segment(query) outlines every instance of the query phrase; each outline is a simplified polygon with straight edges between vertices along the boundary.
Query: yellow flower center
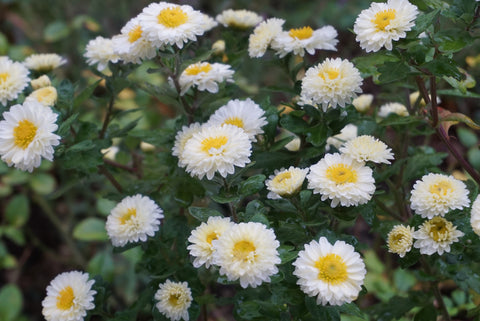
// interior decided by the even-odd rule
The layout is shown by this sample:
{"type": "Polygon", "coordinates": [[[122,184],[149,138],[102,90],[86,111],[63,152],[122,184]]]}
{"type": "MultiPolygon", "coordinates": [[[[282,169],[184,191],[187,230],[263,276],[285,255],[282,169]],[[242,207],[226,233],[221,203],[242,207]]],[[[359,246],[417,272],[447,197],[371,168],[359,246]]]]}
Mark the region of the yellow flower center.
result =
{"type": "Polygon", "coordinates": [[[158,22],[168,28],[175,28],[185,23],[188,19],[188,15],[181,8],[177,7],[171,7],[169,8],[164,9],[157,15],[158,22]]]}
{"type": "Polygon", "coordinates": [[[56,299],[57,299],[56,307],[61,310],[69,310],[74,304],[74,300],[75,298],[73,289],[69,286],[65,287],[67,288],[62,289],[56,299]]]}
{"type": "Polygon", "coordinates": [[[449,240],[452,228],[452,223],[442,218],[437,216],[425,223],[425,229],[430,237],[436,242],[439,242],[449,240]]]}
{"type": "Polygon", "coordinates": [[[206,241],[211,245],[213,240],[216,240],[217,238],[217,234],[215,232],[211,232],[213,233],[208,234],[206,238],[206,241]]]}
{"type": "Polygon", "coordinates": [[[134,208],[129,208],[125,214],[120,217],[120,222],[122,225],[127,223],[129,221],[134,217],[136,217],[136,209],[134,208]]]}
{"type": "Polygon", "coordinates": [[[374,19],[371,20],[372,24],[373,22],[375,26],[377,30],[378,31],[385,31],[385,29],[390,23],[390,21],[394,19],[396,15],[396,10],[394,9],[387,9],[389,10],[384,10],[377,13],[375,15],[374,19]]]}
{"type": "Polygon", "coordinates": [[[181,295],[177,293],[173,294],[172,293],[169,297],[168,301],[170,305],[175,306],[179,305],[180,297],[181,295]]]}
{"type": "Polygon", "coordinates": [[[204,63],[202,64],[194,64],[187,67],[185,71],[186,74],[189,75],[194,76],[192,75],[197,75],[202,72],[204,73],[208,73],[212,68],[212,66],[208,63],[204,63]]]}
{"type": "Polygon", "coordinates": [[[439,196],[446,196],[449,192],[453,190],[451,182],[444,180],[430,186],[429,191],[430,193],[435,194],[439,196]]]}
{"type": "Polygon", "coordinates": [[[209,137],[205,139],[201,142],[202,147],[201,150],[206,153],[210,153],[209,152],[212,148],[217,149],[221,148],[223,146],[228,142],[228,138],[225,136],[219,136],[215,137],[209,137]]]}
{"type": "Polygon", "coordinates": [[[142,35],[142,29],[140,25],[137,25],[136,27],[131,30],[128,34],[128,41],[131,43],[133,43],[139,39],[142,35]]]}
{"type": "Polygon", "coordinates": [[[315,262],[315,266],[319,271],[318,275],[318,279],[330,284],[335,285],[345,282],[348,278],[347,267],[344,261],[340,256],[336,254],[331,253],[320,258],[315,262]]]}
{"type": "Polygon", "coordinates": [[[357,172],[349,165],[344,164],[340,163],[340,164],[333,165],[328,168],[327,167],[326,174],[327,178],[337,184],[356,183],[357,181],[357,172]]]}
{"type": "Polygon", "coordinates": [[[222,123],[224,124],[228,124],[233,125],[235,126],[243,129],[244,124],[242,119],[241,119],[238,117],[229,117],[222,123]]]}
{"type": "Polygon", "coordinates": [[[254,245],[249,241],[248,241],[243,240],[236,243],[235,244],[233,250],[233,256],[237,259],[244,261],[248,261],[249,260],[255,256],[255,253],[254,253],[256,249],[254,245]]]}
{"type": "Polygon", "coordinates": [[[28,147],[35,137],[37,131],[37,127],[31,122],[30,121],[25,119],[26,120],[21,120],[18,125],[14,128],[13,137],[14,135],[14,144],[19,147],[23,149],[25,149],[28,147]]]}
{"type": "Polygon", "coordinates": [[[290,172],[284,172],[279,174],[274,177],[273,182],[280,184],[285,183],[285,180],[287,180],[291,178],[292,176],[290,172]]]}
{"type": "Polygon", "coordinates": [[[340,73],[338,69],[336,68],[329,68],[327,69],[322,71],[318,74],[323,80],[327,80],[327,78],[331,80],[336,79],[339,75],[340,73]]]}
{"type": "Polygon", "coordinates": [[[7,81],[7,80],[10,76],[9,73],[5,72],[4,73],[0,73],[0,84],[1,84],[7,81]]]}
{"type": "Polygon", "coordinates": [[[311,27],[307,26],[305,26],[305,27],[293,29],[290,29],[289,34],[290,37],[299,39],[300,40],[307,39],[311,37],[313,33],[313,29],[311,27]]]}

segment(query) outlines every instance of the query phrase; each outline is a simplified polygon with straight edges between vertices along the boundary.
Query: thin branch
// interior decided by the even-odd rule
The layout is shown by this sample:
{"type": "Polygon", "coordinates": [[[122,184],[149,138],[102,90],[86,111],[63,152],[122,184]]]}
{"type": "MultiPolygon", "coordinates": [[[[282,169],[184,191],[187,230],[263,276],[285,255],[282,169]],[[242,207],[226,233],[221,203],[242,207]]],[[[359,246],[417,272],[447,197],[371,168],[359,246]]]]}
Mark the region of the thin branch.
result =
{"type": "Polygon", "coordinates": [[[123,193],[123,188],[108,170],[105,166],[101,165],[98,167],[99,172],[102,174],[109,180],[119,193],[123,193]]]}
{"type": "Polygon", "coordinates": [[[431,76],[433,77],[430,77],[430,102],[431,108],[432,122],[432,127],[435,128],[437,127],[439,119],[438,118],[437,100],[436,97],[437,96],[436,89],[436,81],[435,76],[431,76]]]}
{"type": "Polygon", "coordinates": [[[122,169],[123,169],[132,173],[136,173],[137,172],[137,168],[135,167],[131,167],[117,162],[109,159],[105,159],[104,157],[103,162],[114,167],[116,167],[122,169]]]}
{"type": "MultiPolygon", "coordinates": [[[[440,291],[438,287],[438,281],[431,281],[430,284],[434,295],[439,305],[444,321],[451,321],[451,318],[449,314],[442,296],[440,291]]],[[[434,272],[429,264],[425,259],[424,257],[420,257],[420,260],[421,264],[425,271],[429,276],[433,276],[434,272]]]]}
{"type": "Polygon", "coordinates": [[[115,94],[114,93],[110,93],[113,95],[111,95],[107,110],[107,111],[103,124],[102,128],[99,134],[99,138],[101,139],[105,138],[104,137],[110,121],[111,119],[111,115],[113,108],[115,98],[115,94]]]}

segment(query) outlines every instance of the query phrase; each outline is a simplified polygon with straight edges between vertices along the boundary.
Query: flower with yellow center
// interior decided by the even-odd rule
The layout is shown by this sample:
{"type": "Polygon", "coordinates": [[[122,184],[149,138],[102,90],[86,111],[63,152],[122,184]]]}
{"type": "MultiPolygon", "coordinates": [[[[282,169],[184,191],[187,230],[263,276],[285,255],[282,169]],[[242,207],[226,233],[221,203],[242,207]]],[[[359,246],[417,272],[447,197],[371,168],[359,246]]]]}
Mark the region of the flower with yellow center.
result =
{"type": "Polygon", "coordinates": [[[129,243],[141,241],[145,242],[148,236],[152,237],[159,228],[160,220],[164,217],[162,209],[152,200],[148,197],[137,194],[133,196],[126,197],[112,209],[107,219],[105,227],[108,235],[112,242],[113,246],[123,246],[129,243]]]}
{"type": "Polygon", "coordinates": [[[43,308],[42,313],[44,317],[47,321],[58,321],[62,320],[77,321],[83,321],[88,311],[94,308],[94,296],[97,291],[91,290],[92,286],[95,282],[94,280],[89,280],[89,274],[77,271],[71,271],[62,273],[56,276],[47,288],[47,295],[42,303],[43,308]]]}
{"type": "Polygon", "coordinates": [[[237,10],[227,9],[220,14],[216,16],[216,20],[221,24],[226,27],[230,27],[238,29],[247,29],[255,26],[261,22],[264,19],[256,13],[252,11],[246,10],[245,9],[237,10]]]}
{"type": "Polygon", "coordinates": [[[217,216],[208,217],[207,223],[203,222],[196,229],[192,231],[188,240],[191,244],[187,248],[191,256],[195,258],[193,264],[197,269],[204,264],[206,268],[209,268],[212,263],[213,251],[212,241],[218,239],[223,233],[235,224],[229,218],[225,218],[217,216]]]}
{"type": "Polygon", "coordinates": [[[0,57],[0,103],[6,106],[8,101],[15,100],[25,87],[27,87],[30,80],[28,76],[29,70],[22,64],[18,62],[14,62],[6,57],[0,57]]]}
{"type": "Polygon", "coordinates": [[[376,163],[381,163],[390,164],[390,160],[394,158],[393,154],[391,150],[386,144],[372,136],[368,135],[362,135],[348,141],[344,143],[343,147],[340,148],[340,152],[349,156],[359,162],[363,162],[370,161],[376,163]]]}
{"type": "Polygon", "coordinates": [[[469,192],[464,183],[452,176],[431,173],[424,176],[414,184],[410,199],[411,203],[411,208],[418,214],[425,218],[429,218],[430,219],[438,215],[443,217],[448,212],[455,209],[461,209],[470,205],[470,201],[468,197],[469,192]]]}
{"type": "Polygon", "coordinates": [[[36,100],[26,100],[23,105],[15,105],[11,107],[9,111],[2,114],[4,120],[0,122],[0,151],[1,159],[6,162],[9,166],[13,166],[21,170],[32,172],[34,168],[39,167],[43,158],[53,161],[53,147],[59,144],[60,137],[52,133],[59,127],[56,125],[57,115],[50,108],[46,108],[36,100]]]}
{"type": "Polygon", "coordinates": [[[191,87],[195,87],[200,91],[204,91],[206,90],[212,93],[216,93],[220,90],[218,84],[224,82],[233,82],[233,76],[234,72],[228,64],[215,63],[211,64],[207,62],[199,62],[188,66],[182,73],[179,78],[179,82],[181,89],[181,95],[184,95],[191,87]]]}
{"type": "Polygon", "coordinates": [[[63,65],[67,63],[67,60],[57,54],[50,53],[48,54],[35,54],[31,55],[25,59],[24,64],[28,69],[46,73],[63,65]]]}
{"type": "Polygon", "coordinates": [[[264,224],[253,222],[236,224],[228,229],[217,239],[212,241],[213,249],[213,264],[220,266],[220,274],[225,276],[231,281],[239,280],[242,288],[246,288],[250,286],[255,288],[264,282],[270,282],[270,277],[278,272],[276,265],[281,263],[277,249],[280,245],[272,229],[268,229],[264,224]]]}
{"type": "Polygon", "coordinates": [[[336,45],[338,41],[336,38],[338,34],[336,30],[331,26],[326,26],[316,30],[314,30],[309,26],[305,26],[305,27],[293,29],[279,33],[272,41],[271,46],[281,58],[285,56],[289,53],[292,53],[303,57],[306,52],[311,55],[315,54],[315,50],[329,50],[336,51],[336,45]]]}
{"type": "Polygon", "coordinates": [[[405,105],[395,102],[391,102],[389,103],[383,104],[380,108],[377,115],[381,118],[385,118],[389,116],[391,114],[395,114],[401,116],[406,116],[410,115],[405,105]]]}
{"type": "Polygon", "coordinates": [[[58,96],[56,88],[52,86],[46,86],[48,87],[43,87],[32,92],[26,99],[27,100],[31,99],[35,100],[39,102],[44,106],[49,107],[55,105],[58,96]]]}
{"type": "Polygon", "coordinates": [[[359,254],[356,252],[352,246],[342,241],[337,241],[332,245],[325,237],[321,237],[318,242],[314,240],[304,246],[304,250],[300,251],[296,260],[293,264],[296,267],[293,273],[298,279],[297,283],[303,292],[310,296],[317,296],[317,304],[326,305],[340,305],[351,302],[357,298],[364,280],[366,273],[365,265],[359,254]]]}
{"type": "Polygon", "coordinates": [[[168,318],[173,321],[183,320],[188,321],[189,317],[188,309],[190,306],[193,299],[192,294],[187,282],[173,282],[168,280],[164,283],[159,285],[159,288],[155,294],[155,300],[157,300],[156,306],[159,311],[168,318]]]}
{"type": "Polygon", "coordinates": [[[200,131],[201,127],[200,123],[193,123],[188,126],[183,126],[181,130],[176,134],[175,139],[174,145],[172,149],[172,155],[178,157],[178,163],[179,167],[186,167],[187,163],[183,155],[185,145],[188,140],[192,137],[194,133],[200,131]]]}
{"type": "Polygon", "coordinates": [[[441,255],[445,252],[450,252],[450,245],[453,243],[458,241],[464,234],[463,232],[457,230],[453,224],[442,217],[437,216],[423,223],[418,230],[413,233],[413,236],[416,240],[414,244],[414,248],[419,248],[421,254],[431,255],[435,253],[441,255]]]}
{"type": "Polygon", "coordinates": [[[249,38],[248,53],[251,58],[259,58],[263,56],[267,50],[273,40],[276,36],[282,32],[282,27],[285,22],[285,20],[277,18],[271,18],[267,20],[260,23],[254,30],[252,34],[250,34],[249,38]]]}
{"type": "Polygon", "coordinates": [[[99,36],[89,41],[86,46],[84,56],[87,60],[88,65],[97,65],[97,70],[101,71],[107,68],[109,62],[116,63],[122,58],[114,51],[113,40],[109,38],[99,36]]]}
{"type": "Polygon", "coordinates": [[[286,169],[275,170],[273,176],[272,174],[265,183],[269,192],[267,196],[270,199],[278,199],[292,196],[299,192],[302,186],[309,169],[302,169],[291,166],[290,168],[286,169]]]}
{"type": "Polygon", "coordinates": [[[355,21],[354,28],[356,35],[356,39],[360,44],[360,46],[368,52],[372,51],[375,52],[384,47],[388,50],[392,50],[392,42],[406,37],[406,32],[411,30],[415,24],[414,21],[419,13],[416,6],[405,0],[388,0],[387,3],[381,3],[373,2],[369,8],[362,11],[355,21]]]}
{"type": "Polygon", "coordinates": [[[150,59],[156,56],[156,47],[146,38],[138,17],[136,17],[127,22],[127,24],[121,29],[121,33],[112,38],[113,48],[114,52],[121,57],[122,61],[126,63],[134,63],[139,64],[144,60],[150,59]]]}
{"type": "Polygon", "coordinates": [[[259,105],[249,98],[242,100],[237,99],[231,100],[225,105],[219,108],[210,118],[207,124],[210,125],[231,125],[242,128],[252,142],[257,142],[256,136],[263,133],[262,127],[267,124],[266,118],[264,116],[265,112],[259,105]]]}
{"type": "Polygon", "coordinates": [[[316,164],[310,166],[310,172],[307,176],[309,189],[313,189],[313,192],[322,195],[321,200],[324,201],[328,199],[332,199],[331,207],[335,207],[339,204],[342,206],[355,206],[367,203],[371,198],[376,188],[372,170],[361,163],[354,160],[348,156],[336,153],[334,154],[328,154],[316,164]]]}
{"type": "Polygon", "coordinates": [[[388,250],[389,252],[398,254],[400,257],[404,257],[406,253],[410,251],[413,243],[413,238],[414,228],[409,226],[399,225],[395,225],[392,229],[388,234],[387,239],[388,250]]]}

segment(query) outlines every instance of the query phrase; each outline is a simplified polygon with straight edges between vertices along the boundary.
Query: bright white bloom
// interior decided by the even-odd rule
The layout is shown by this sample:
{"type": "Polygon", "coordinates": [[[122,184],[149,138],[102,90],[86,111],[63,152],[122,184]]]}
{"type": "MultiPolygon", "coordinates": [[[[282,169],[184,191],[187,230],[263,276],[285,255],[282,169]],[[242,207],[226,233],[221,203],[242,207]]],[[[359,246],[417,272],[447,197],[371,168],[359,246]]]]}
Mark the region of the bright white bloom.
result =
{"type": "Polygon", "coordinates": [[[237,10],[227,9],[220,14],[216,16],[216,20],[224,26],[227,27],[231,27],[241,29],[245,29],[256,26],[258,24],[264,19],[256,13],[252,11],[246,10],[245,9],[237,10]]]}
{"type": "Polygon", "coordinates": [[[234,224],[228,217],[226,218],[218,216],[213,216],[208,218],[207,224],[203,222],[196,229],[192,231],[188,240],[191,244],[187,247],[191,256],[195,257],[193,264],[197,269],[204,264],[206,268],[209,268],[212,263],[213,251],[212,241],[218,239],[227,229],[231,228],[234,224]]]}
{"type": "Polygon", "coordinates": [[[277,249],[280,245],[272,229],[268,229],[264,224],[253,222],[236,224],[226,231],[216,240],[212,242],[214,251],[213,256],[213,264],[220,266],[220,275],[226,275],[229,281],[240,280],[240,285],[244,288],[250,286],[254,288],[258,286],[263,282],[270,282],[270,276],[278,272],[276,265],[281,263],[277,249]]]}
{"type": "Polygon", "coordinates": [[[182,319],[188,321],[189,319],[188,309],[190,306],[193,299],[190,289],[187,282],[173,282],[168,280],[164,283],[159,285],[159,289],[155,294],[155,298],[157,301],[156,306],[159,311],[168,318],[173,321],[177,321],[182,319]]]}
{"type": "Polygon", "coordinates": [[[206,90],[212,93],[217,93],[219,89],[218,84],[222,82],[234,82],[233,77],[234,71],[232,70],[230,65],[218,63],[198,62],[190,65],[182,72],[179,78],[179,82],[181,89],[181,95],[184,95],[192,86],[196,86],[199,91],[204,91],[206,90]]]}
{"type": "Polygon", "coordinates": [[[332,199],[331,207],[335,207],[339,204],[342,206],[355,206],[367,203],[371,198],[376,189],[372,169],[354,160],[348,156],[337,154],[327,154],[316,164],[310,166],[310,172],[307,176],[309,189],[313,189],[314,193],[318,193],[322,195],[321,200],[332,199]]]}
{"type": "Polygon", "coordinates": [[[136,17],[127,22],[127,23],[121,30],[121,34],[112,38],[114,52],[121,57],[122,60],[126,63],[132,62],[133,63],[140,64],[145,59],[150,59],[156,56],[156,49],[150,41],[146,38],[141,25],[139,19],[136,17]]]}
{"type": "Polygon", "coordinates": [[[357,93],[361,92],[362,79],[358,70],[352,63],[347,60],[343,60],[339,58],[333,59],[327,58],[324,62],[308,69],[302,81],[301,99],[305,101],[311,101],[315,104],[321,104],[325,112],[329,106],[335,108],[339,106],[343,107],[355,98],[357,93]]]}
{"type": "Polygon", "coordinates": [[[359,254],[355,251],[354,247],[342,241],[336,241],[332,246],[325,237],[321,237],[318,242],[314,240],[304,246],[304,250],[300,251],[297,259],[293,264],[295,267],[293,274],[298,277],[297,283],[303,292],[310,296],[317,296],[317,304],[326,305],[340,305],[351,302],[357,298],[361,289],[366,273],[365,265],[359,254]]]}
{"type": "Polygon", "coordinates": [[[369,8],[362,11],[355,21],[354,28],[356,35],[356,39],[360,44],[360,46],[368,52],[372,51],[375,52],[384,47],[388,50],[392,50],[392,42],[406,37],[406,32],[411,30],[415,24],[414,21],[419,13],[416,6],[405,0],[388,0],[387,3],[381,3],[373,2],[369,8]]]}
{"type": "Polygon", "coordinates": [[[121,149],[117,146],[113,145],[107,148],[99,150],[103,155],[103,157],[104,159],[108,159],[114,161],[116,157],[116,156],[120,150],[121,149]]]}
{"type": "Polygon", "coordinates": [[[66,64],[67,60],[60,56],[51,52],[50,54],[35,54],[31,55],[25,59],[24,64],[28,69],[43,72],[48,72],[65,64],[66,64]]]}
{"type": "Polygon", "coordinates": [[[393,227],[393,228],[388,234],[387,239],[388,251],[391,253],[395,253],[399,255],[399,256],[403,258],[407,252],[411,250],[413,243],[413,239],[414,227],[406,226],[400,224],[393,227]]]}
{"type": "Polygon", "coordinates": [[[453,243],[458,241],[464,234],[463,232],[457,230],[453,224],[442,217],[437,216],[423,223],[419,229],[413,233],[413,236],[416,240],[414,244],[414,248],[419,248],[421,254],[433,255],[436,251],[440,256],[445,252],[450,252],[450,245],[453,243]]]}
{"type": "Polygon", "coordinates": [[[266,118],[264,116],[265,112],[259,105],[249,98],[245,100],[238,100],[240,99],[231,100],[225,105],[219,108],[210,118],[207,124],[210,125],[219,125],[230,124],[243,129],[252,142],[256,142],[256,135],[264,133],[262,127],[267,124],[266,118]]]}
{"type": "Polygon", "coordinates": [[[120,60],[120,56],[114,52],[112,39],[97,36],[96,38],[89,41],[86,47],[86,52],[85,50],[84,56],[87,60],[88,65],[93,65],[97,64],[97,70],[101,71],[107,68],[109,62],[116,63],[120,60]]]}
{"type": "Polygon", "coordinates": [[[274,38],[282,32],[282,27],[286,20],[275,18],[271,18],[267,20],[262,22],[255,28],[253,32],[249,37],[249,41],[248,52],[250,57],[255,58],[259,58],[263,56],[274,38]]]}
{"type": "Polygon", "coordinates": [[[17,98],[18,96],[28,84],[30,80],[28,76],[30,71],[22,64],[18,62],[14,62],[6,57],[0,57],[0,103],[6,105],[8,101],[11,101],[17,98]]]}
{"type": "Polygon", "coordinates": [[[37,101],[33,100],[25,101],[23,105],[15,105],[11,107],[9,111],[2,114],[4,120],[0,121],[0,151],[1,159],[9,165],[21,170],[32,172],[34,168],[39,167],[41,163],[42,158],[52,161],[54,152],[53,147],[58,145],[60,137],[53,133],[58,127],[56,123],[57,116],[50,108],[46,108],[37,101]]]}
{"type": "Polygon", "coordinates": [[[379,110],[377,115],[382,118],[386,118],[388,115],[392,114],[396,114],[400,116],[406,116],[410,115],[405,105],[395,102],[390,102],[392,103],[387,103],[381,106],[379,110]]]}
{"type": "Polygon", "coordinates": [[[83,321],[86,315],[88,310],[92,310],[95,307],[94,302],[94,296],[97,292],[91,289],[95,281],[89,279],[89,274],[76,271],[62,273],[58,275],[52,280],[47,288],[47,295],[42,302],[43,309],[42,314],[47,321],[83,321]]]}
{"type": "Polygon", "coordinates": [[[193,123],[188,126],[183,126],[181,130],[176,134],[175,139],[174,145],[172,149],[172,155],[178,157],[179,161],[178,163],[179,167],[186,167],[187,163],[184,158],[183,153],[185,146],[186,142],[191,138],[192,138],[194,133],[198,132],[202,128],[201,124],[197,123],[193,123]]]}
{"type": "Polygon", "coordinates": [[[358,162],[362,162],[371,161],[375,163],[380,163],[391,164],[390,160],[394,158],[393,154],[390,148],[384,143],[378,139],[372,136],[368,135],[362,135],[348,141],[344,143],[343,147],[340,148],[340,152],[349,156],[358,162]]]}
{"type": "Polygon", "coordinates": [[[295,138],[284,146],[288,151],[292,152],[296,152],[300,149],[301,145],[301,140],[299,137],[295,137],[295,138]]]}
{"type": "Polygon", "coordinates": [[[47,75],[43,75],[35,79],[31,80],[30,84],[34,90],[41,89],[39,88],[51,86],[51,82],[49,77],[47,75]]]}
{"type": "Polygon", "coordinates": [[[148,197],[137,194],[135,195],[126,197],[112,209],[107,219],[106,226],[107,233],[112,242],[113,246],[123,246],[130,242],[146,241],[148,236],[153,236],[159,228],[160,220],[164,217],[162,209],[152,200],[148,197]]]}
{"type": "Polygon", "coordinates": [[[411,207],[417,214],[430,219],[438,215],[442,217],[451,210],[463,208],[469,206],[470,202],[468,196],[469,192],[464,183],[452,176],[431,173],[424,176],[414,184],[410,199],[411,203],[411,207]]]}
{"type": "Polygon", "coordinates": [[[357,97],[358,98],[353,99],[352,104],[356,109],[359,112],[363,113],[367,112],[369,108],[370,108],[374,98],[375,97],[371,94],[363,94],[357,97]]]}
{"type": "Polygon", "coordinates": [[[267,196],[270,199],[279,199],[283,197],[289,197],[299,192],[301,188],[309,169],[302,169],[291,166],[287,169],[282,168],[274,171],[274,175],[271,175],[268,180],[265,181],[266,188],[270,191],[267,196]]]}
{"type": "Polygon", "coordinates": [[[234,166],[243,167],[250,162],[251,148],[251,143],[247,134],[241,129],[235,126],[227,124],[219,126],[205,126],[193,135],[185,144],[183,154],[183,159],[187,166],[186,171],[200,179],[207,175],[207,179],[211,180],[217,171],[224,178],[229,174],[233,174],[235,170],[234,166]]]}
{"type": "Polygon", "coordinates": [[[211,19],[205,19],[207,16],[188,5],[178,5],[166,2],[161,2],[157,3],[152,3],[143,9],[142,13],[138,17],[146,38],[153,43],[155,47],[162,48],[168,45],[176,45],[180,50],[187,41],[196,41],[196,37],[202,35],[208,30],[212,28],[212,23],[211,19]]]}
{"type": "Polygon", "coordinates": [[[311,55],[315,54],[315,50],[329,50],[336,51],[336,45],[339,41],[336,38],[338,34],[336,30],[331,26],[326,26],[319,29],[315,30],[308,26],[291,30],[287,31],[283,31],[274,38],[271,44],[272,49],[276,51],[280,58],[284,57],[289,53],[293,52],[295,54],[303,57],[306,52],[311,55]]]}
{"type": "Polygon", "coordinates": [[[480,236],[480,196],[478,196],[475,200],[472,205],[471,212],[471,216],[470,220],[471,226],[473,230],[476,234],[480,236]]]}
{"type": "Polygon", "coordinates": [[[39,89],[34,90],[26,99],[27,100],[33,99],[39,102],[44,106],[52,106],[56,103],[58,95],[57,92],[56,88],[52,86],[46,86],[48,87],[43,87],[39,89]]]}
{"type": "Polygon", "coordinates": [[[357,135],[358,129],[356,125],[352,124],[347,124],[340,132],[340,133],[331,137],[327,138],[326,144],[326,151],[330,150],[330,146],[334,146],[338,151],[342,145],[350,140],[355,138],[357,135]]]}

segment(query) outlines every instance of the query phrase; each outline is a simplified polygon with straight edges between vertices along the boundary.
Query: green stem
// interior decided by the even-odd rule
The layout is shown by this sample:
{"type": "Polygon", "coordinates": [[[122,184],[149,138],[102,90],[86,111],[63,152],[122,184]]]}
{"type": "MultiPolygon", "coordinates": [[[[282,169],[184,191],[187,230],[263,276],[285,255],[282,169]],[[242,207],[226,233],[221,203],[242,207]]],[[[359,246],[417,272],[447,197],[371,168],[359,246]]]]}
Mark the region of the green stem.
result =
{"type": "Polygon", "coordinates": [[[99,172],[102,174],[109,180],[119,193],[123,193],[123,189],[122,187],[114,177],[103,164],[98,167],[99,172]]]}
{"type": "Polygon", "coordinates": [[[113,109],[114,102],[115,98],[115,95],[112,91],[109,103],[107,108],[107,112],[103,123],[102,128],[99,134],[99,138],[101,139],[105,138],[104,137],[110,121],[111,120],[111,116],[113,109]]]}
{"type": "MultiPolygon", "coordinates": [[[[430,284],[434,295],[439,305],[442,314],[443,320],[444,321],[451,321],[451,318],[449,314],[442,296],[438,286],[438,281],[431,281],[430,284]]],[[[433,270],[429,264],[425,259],[424,257],[420,257],[420,262],[425,271],[429,276],[433,276],[434,274],[433,270]]]]}

